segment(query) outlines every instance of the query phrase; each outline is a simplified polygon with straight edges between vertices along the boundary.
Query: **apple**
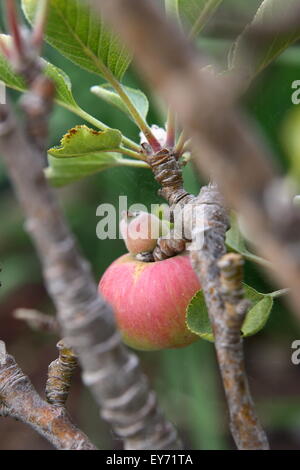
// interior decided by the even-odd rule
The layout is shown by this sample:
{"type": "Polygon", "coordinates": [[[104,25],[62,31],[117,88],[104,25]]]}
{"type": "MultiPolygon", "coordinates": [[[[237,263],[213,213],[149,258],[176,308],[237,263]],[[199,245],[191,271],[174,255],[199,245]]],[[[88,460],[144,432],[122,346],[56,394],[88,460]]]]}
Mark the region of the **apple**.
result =
{"type": "Polygon", "coordinates": [[[188,254],[181,254],[163,261],[151,262],[138,261],[132,254],[125,254],[112,263],[105,272],[99,284],[99,290],[103,297],[111,304],[115,311],[117,324],[126,344],[136,349],[143,350],[156,350],[168,348],[177,348],[189,345],[200,338],[187,329],[185,322],[186,308],[194,294],[200,289],[200,283],[191,265],[188,254]]]}

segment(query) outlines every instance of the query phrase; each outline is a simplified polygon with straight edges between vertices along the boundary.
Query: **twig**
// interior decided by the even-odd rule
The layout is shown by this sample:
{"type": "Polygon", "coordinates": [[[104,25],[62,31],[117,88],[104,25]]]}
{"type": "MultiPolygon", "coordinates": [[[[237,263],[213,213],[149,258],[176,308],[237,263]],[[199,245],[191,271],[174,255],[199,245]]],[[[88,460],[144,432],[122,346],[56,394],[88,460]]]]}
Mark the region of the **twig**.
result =
{"type": "Polygon", "coordinates": [[[35,310],[29,309],[22,309],[18,309],[13,312],[14,318],[25,321],[29,327],[35,330],[41,331],[45,331],[58,334],[58,329],[59,331],[57,319],[53,316],[45,314],[35,310]]]}
{"type": "Polygon", "coordinates": [[[65,409],[47,404],[46,402],[42,400],[35,390],[28,377],[24,375],[11,355],[6,354],[5,344],[0,340],[0,413],[3,416],[9,416],[19,420],[29,425],[58,449],[63,450],[96,450],[96,448],[89,440],[86,435],[79,430],[71,421],[65,409]]]}
{"type": "Polygon", "coordinates": [[[225,308],[222,316],[214,317],[214,327],[216,346],[218,361],[229,406],[231,423],[231,430],[237,446],[241,450],[246,450],[269,449],[268,441],[264,431],[261,426],[256,413],[250,392],[245,368],[243,350],[243,343],[240,331],[250,304],[244,297],[242,282],[243,276],[242,270],[243,262],[241,255],[230,253],[223,256],[218,263],[221,275],[221,286],[223,299],[225,308]]]}
{"type": "Polygon", "coordinates": [[[166,142],[165,146],[170,149],[173,149],[175,144],[176,132],[176,117],[174,113],[169,108],[168,113],[166,130],[167,128],[167,135],[166,142]]]}
{"type": "Polygon", "coordinates": [[[16,5],[15,0],[6,0],[7,21],[13,39],[14,45],[14,59],[17,63],[22,55],[24,50],[23,45],[21,29],[18,21],[18,17],[16,5]]]}
{"type": "Polygon", "coordinates": [[[174,152],[177,158],[179,158],[182,154],[184,150],[185,145],[187,140],[186,132],[184,131],[182,131],[178,139],[174,152]]]}
{"type": "Polygon", "coordinates": [[[46,385],[46,395],[48,403],[57,406],[65,406],[70,390],[72,377],[77,366],[77,357],[73,350],[67,344],[67,340],[61,340],[56,344],[59,351],[59,357],[49,365],[48,373],[48,377],[46,385]]]}
{"type": "Polygon", "coordinates": [[[36,15],[34,27],[31,40],[32,44],[36,49],[36,52],[39,53],[41,52],[42,46],[44,39],[45,28],[46,26],[49,9],[50,4],[49,0],[40,0],[36,15]]]}

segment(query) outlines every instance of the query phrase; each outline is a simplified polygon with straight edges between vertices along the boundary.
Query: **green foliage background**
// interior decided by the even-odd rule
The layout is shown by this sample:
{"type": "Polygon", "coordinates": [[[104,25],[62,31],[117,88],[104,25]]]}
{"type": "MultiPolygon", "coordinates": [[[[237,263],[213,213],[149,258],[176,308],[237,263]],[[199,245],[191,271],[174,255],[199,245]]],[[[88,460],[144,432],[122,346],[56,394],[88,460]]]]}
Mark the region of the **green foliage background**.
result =
{"type": "MultiPolygon", "coordinates": [[[[161,403],[171,420],[178,426],[188,448],[220,449],[233,447],[227,425],[227,415],[212,344],[202,340],[186,349],[140,354],[144,367],[160,397],[161,403]]],[[[51,313],[53,309],[43,289],[39,264],[29,239],[24,230],[22,217],[0,159],[0,254],[2,286],[0,290],[0,337],[7,342],[10,350],[41,392],[45,381],[47,364],[56,357],[55,338],[30,331],[11,317],[13,308],[27,305],[51,313]]],[[[273,448],[299,448],[300,414],[300,379],[297,366],[291,364],[291,342],[300,337],[299,326],[283,302],[277,300],[271,317],[263,331],[245,341],[250,383],[263,423],[267,430],[273,448]]],[[[112,168],[57,192],[69,222],[77,237],[82,250],[91,263],[96,279],[100,278],[107,266],[126,251],[122,240],[97,240],[96,235],[96,207],[102,203],[111,203],[117,206],[119,195],[127,195],[129,204],[140,202],[150,207],[150,203],[163,202],[156,194],[158,187],[149,171],[142,169],[112,168]]],[[[296,45],[284,54],[255,81],[243,100],[243,104],[277,157],[279,165],[287,171],[289,164],[280,139],[283,124],[288,115],[295,112],[295,107],[291,102],[291,83],[300,79],[300,45],[296,45]]],[[[82,107],[113,128],[119,129],[136,142],[139,134],[132,121],[90,93],[89,88],[102,82],[96,76],[78,68],[47,45],[44,53],[47,59],[67,72],[73,81],[74,95],[82,107]]],[[[77,376],[70,399],[70,408],[81,426],[101,448],[115,448],[120,445],[100,421],[94,404],[77,376]]],[[[47,444],[21,424],[0,418],[0,448],[47,448],[47,444]]],[[[56,105],[51,119],[49,146],[58,145],[61,136],[73,126],[85,122],[56,105]]],[[[213,24],[200,44],[222,62],[231,44],[227,37],[211,40],[214,30],[213,24]]],[[[246,262],[246,282],[261,292],[270,292],[274,287],[254,265],[246,262]]],[[[185,170],[185,185],[187,190],[195,193],[201,185],[190,164],[185,170]]],[[[149,123],[163,124],[163,115],[152,96],[149,123]]],[[[148,91],[131,67],[124,84],[148,91]]],[[[255,2],[229,0],[231,4],[242,3],[245,21],[255,10],[255,2]]],[[[9,96],[16,102],[19,94],[9,91],[9,96]]],[[[233,23],[232,28],[239,30],[242,26],[240,22],[233,23]]]]}

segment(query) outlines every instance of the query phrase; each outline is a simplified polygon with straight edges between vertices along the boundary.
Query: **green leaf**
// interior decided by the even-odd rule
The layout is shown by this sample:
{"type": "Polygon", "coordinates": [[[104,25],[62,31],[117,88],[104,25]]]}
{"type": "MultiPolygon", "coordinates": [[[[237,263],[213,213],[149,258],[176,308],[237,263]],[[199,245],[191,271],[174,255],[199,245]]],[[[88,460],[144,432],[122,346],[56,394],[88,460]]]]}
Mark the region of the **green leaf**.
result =
{"type": "MultiPolygon", "coordinates": [[[[123,101],[120,97],[109,84],[103,84],[105,85],[91,87],[90,91],[100,98],[109,103],[112,104],[124,112],[132,119],[132,117],[123,101]]],[[[146,119],[149,108],[149,103],[147,98],[145,94],[139,90],[128,87],[122,85],[123,89],[128,96],[135,107],[139,112],[145,121],[146,119]]]]}
{"type": "Polygon", "coordinates": [[[173,14],[178,15],[192,27],[192,31],[194,35],[198,34],[206,24],[222,1],[223,0],[165,0],[166,8],[167,12],[173,14]]]}
{"type": "MultiPolygon", "coordinates": [[[[59,104],[71,109],[72,108],[77,108],[78,106],[76,103],[72,94],[72,86],[69,77],[64,72],[47,61],[43,60],[43,62],[45,69],[45,74],[51,78],[55,84],[56,88],[56,100],[59,104]]],[[[26,90],[26,85],[23,79],[14,72],[4,56],[0,54],[0,79],[9,87],[22,92],[26,90]]],[[[11,37],[6,35],[0,34],[0,40],[5,42],[9,48],[11,41],[11,37]]]]}
{"type": "MultiPolygon", "coordinates": [[[[92,72],[105,76],[108,70],[119,80],[122,78],[130,63],[130,57],[118,40],[103,24],[93,10],[84,2],[76,0],[50,0],[50,7],[45,37],[47,41],[69,59],[85,69],[92,72]]],[[[32,23],[34,19],[36,10],[38,4],[38,0],[22,0],[22,7],[27,18],[32,23]]]]}
{"type": "Polygon", "coordinates": [[[100,153],[104,151],[110,151],[118,149],[121,144],[122,135],[120,131],[112,129],[109,129],[105,131],[98,131],[89,128],[85,125],[79,125],[69,131],[61,140],[61,146],[52,148],[47,152],[51,155],[57,157],[80,157],[94,153],[100,153]]]}
{"type": "Polygon", "coordinates": [[[272,309],[273,305],[273,299],[270,295],[266,295],[259,293],[255,290],[249,286],[245,286],[246,296],[253,303],[253,307],[248,311],[246,318],[242,327],[242,332],[244,337],[250,336],[255,334],[261,330],[265,325],[268,319],[272,309]]]}
{"type": "Polygon", "coordinates": [[[45,74],[51,78],[55,84],[56,88],[56,99],[57,103],[66,107],[70,108],[74,108],[78,107],[78,106],[73,96],[72,91],[72,85],[70,80],[67,74],[62,70],[58,68],[50,63],[45,61],[45,74]]]}
{"type": "Polygon", "coordinates": [[[62,186],[69,183],[77,181],[87,176],[114,166],[119,166],[122,162],[122,158],[114,151],[120,147],[122,134],[117,130],[110,129],[103,131],[96,131],[84,125],[71,129],[62,139],[60,147],[54,147],[49,150],[49,166],[46,170],[46,175],[53,186],[62,186]]]}
{"type": "MultiPolygon", "coordinates": [[[[253,335],[260,331],[265,325],[269,317],[273,304],[272,294],[261,294],[251,287],[244,284],[245,297],[251,301],[252,306],[246,316],[246,318],[242,327],[242,335],[246,337],[253,335]]],[[[198,335],[203,339],[213,342],[214,340],[213,334],[210,322],[203,292],[202,290],[199,290],[192,299],[187,308],[186,319],[186,323],[189,330],[198,335]]]]}
{"type": "Polygon", "coordinates": [[[235,214],[231,212],[230,222],[231,228],[227,231],[226,236],[226,245],[228,249],[241,254],[245,259],[252,261],[263,266],[270,267],[270,263],[266,260],[252,253],[248,250],[246,246],[245,241],[240,231],[237,218],[235,214]]]}
{"type": "Polygon", "coordinates": [[[45,174],[50,184],[55,187],[61,187],[80,180],[91,175],[115,166],[119,166],[120,164],[118,155],[114,153],[106,153],[104,152],[96,156],[97,155],[93,155],[79,158],[73,157],[66,159],[62,159],[50,156],[48,157],[49,165],[45,170],[45,174]]]}
{"type": "Polygon", "coordinates": [[[186,315],[186,324],[188,329],[192,332],[198,335],[203,339],[213,342],[214,340],[211,325],[209,318],[204,296],[203,291],[199,290],[194,296],[191,300],[187,308],[186,315]]]}
{"type": "Polygon", "coordinates": [[[292,30],[289,34],[282,34],[274,28],[273,33],[263,42],[256,46],[250,58],[248,46],[253,42],[252,35],[254,28],[259,28],[264,29],[264,25],[276,24],[276,20],[281,19],[290,14],[299,4],[299,0],[264,0],[260,6],[252,22],[243,31],[236,41],[229,55],[229,68],[234,69],[239,69],[243,70],[245,79],[250,81],[284,51],[288,47],[300,38],[300,25],[292,30]]]}

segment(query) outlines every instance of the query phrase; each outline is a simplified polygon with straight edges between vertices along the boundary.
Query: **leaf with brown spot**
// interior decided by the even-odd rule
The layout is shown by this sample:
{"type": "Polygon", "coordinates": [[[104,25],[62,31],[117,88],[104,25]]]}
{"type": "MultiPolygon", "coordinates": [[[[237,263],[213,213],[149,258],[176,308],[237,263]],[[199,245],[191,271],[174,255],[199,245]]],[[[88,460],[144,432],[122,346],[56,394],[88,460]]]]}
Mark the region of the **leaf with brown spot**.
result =
{"type": "Polygon", "coordinates": [[[91,129],[84,125],[80,125],[70,130],[63,136],[59,147],[54,147],[49,150],[49,166],[46,170],[46,175],[53,186],[61,186],[81,179],[87,176],[114,166],[118,166],[122,164],[122,159],[116,151],[120,148],[122,136],[119,130],[109,129],[102,131],[98,131],[91,129]]]}

